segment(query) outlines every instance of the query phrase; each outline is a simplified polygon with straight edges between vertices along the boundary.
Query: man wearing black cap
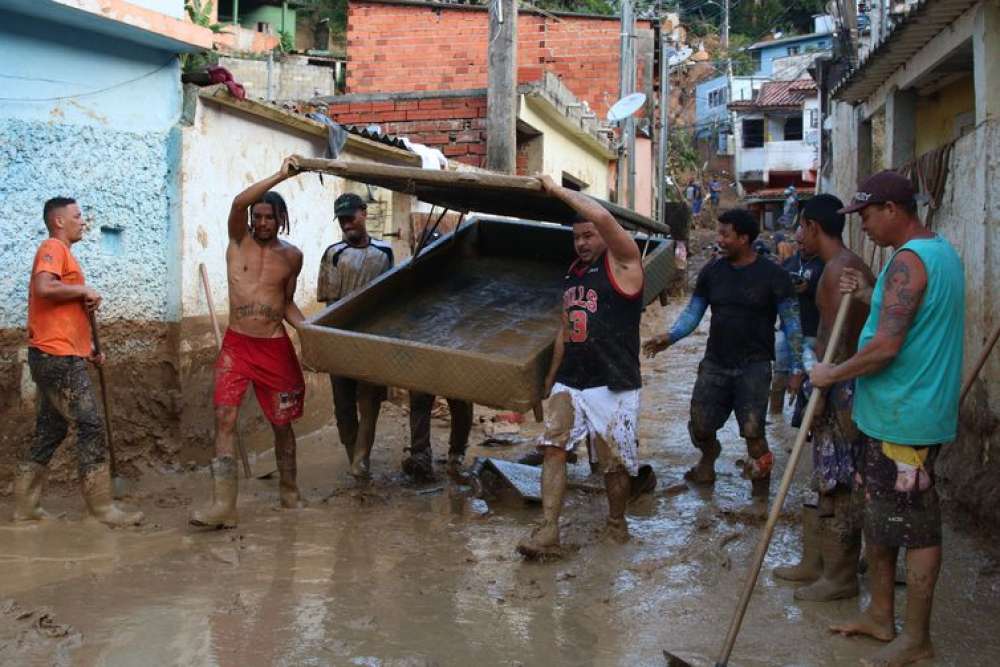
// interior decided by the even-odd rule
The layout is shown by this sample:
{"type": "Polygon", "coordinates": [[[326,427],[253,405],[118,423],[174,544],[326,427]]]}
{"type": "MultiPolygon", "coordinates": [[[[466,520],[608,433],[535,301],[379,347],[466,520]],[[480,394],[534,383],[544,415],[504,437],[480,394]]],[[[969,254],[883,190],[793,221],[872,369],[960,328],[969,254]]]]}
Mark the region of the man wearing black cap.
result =
{"type": "MultiPolygon", "coordinates": [[[[381,274],[392,268],[394,261],[392,250],[388,244],[370,238],[366,227],[367,205],[361,197],[353,193],[344,193],[335,200],[335,213],[340,225],[342,240],[328,247],[321,258],[316,300],[326,303],[332,303],[365,286],[381,274]]],[[[331,375],[336,423],[340,439],[347,453],[351,468],[351,473],[358,481],[370,478],[370,456],[374,441],[376,424],[381,404],[386,396],[386,388],[353,379],[331,375]]]]}
{"type": "Polygon", "coordinates": [[[816,364],[811,373],[812,384],[822,388],[857,378],[852,416],[865,438],[861,468],[865,500],[864,530],[871,583],[871,603],[857,620],[831,628],[844,635],[864,634],[889,643],[872,658],[870,664],[906,665],[934,656],[929,628],[934,590],[941,564],[941,518],[934,473],[935,461],[942,446],[956,437],[964,335],[964,271],[958,254],[945,239],[926,228],[917,216],[914,190],[908,178],[886,170],[865,180],[844,213],[859,212],[864,233],[878,246],[896,248],[893,256],[872,288],[861,272],[845,269],[840,289],[872,304],[858,341],[858,352],[839,364],[816,364]],[[907,600],[903,630],[897,637],[894,624],[894,586],[896,562],[900,548],[906,548],[907,600]]]}

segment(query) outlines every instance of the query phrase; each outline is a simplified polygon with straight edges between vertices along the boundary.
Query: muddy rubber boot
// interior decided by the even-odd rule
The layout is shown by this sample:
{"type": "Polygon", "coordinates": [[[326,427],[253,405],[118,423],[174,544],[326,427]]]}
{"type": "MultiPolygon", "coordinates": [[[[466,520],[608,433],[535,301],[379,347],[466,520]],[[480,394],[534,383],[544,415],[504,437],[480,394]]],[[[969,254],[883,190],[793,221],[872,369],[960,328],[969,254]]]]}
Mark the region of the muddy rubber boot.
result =
{"type": "Polygon", "coordinates": [[[559,537],[559,520],[567,483],[567,468],[564,462],[550,461],[543,465],[542,478],[542,497],[544,518],[542,523],[531,531],[531,533],[520,541],[517,547],[517,552],[530,559],[553,559],[561,557],[562,553],[559,537]]]}
{"type": "Polygon", "coordinates": [[[81,481],[82,493],[91,515],[102,523],[111,527],[120,527],[140,524],[144,519],[144,514],[140,512],[128,512],[119,508],[112,500],[112,483],[109,464],[103,463],[91,469],[84,474],[81,481]]]}
{"type": "Polygon", "coordinates": [[[49,514],[40,507],[40,498],[46,484],[48,471],[47,467],[34,462],[30,461],[20,463],[16,466],[14,484],[15,505],[13,519],[14,523],[37,521],[49,518],[49,514]]]}
{"type": "Polygon", "coordinates": [[[410,453],[402,462],[401,468],[403,472],[415,482],[419,483],[435,481],[435,477],[433,467],[432,450],[428,447],[419,450],[407,449],[410,453]]]}
{"type": "Polygon", "coordinates": [[[297,468],[295,452],[294,448],[289,451],[276,446],[275,451],[276,461],[279,473],[279,495],[281,507],[287,509],[298,509],[306,507],[306,502],[302,499],[297,483],[297,468]]]}
{"type": "Polygon", "coordinates": [[[355,479],[367,481],[371,479],[370,468],[370,461],[371,449],[359,442],[355,444],[354,457],[351,463],[351,474],[355,479]]]}
{"type": "Polygon", "coordinates": [[[806,601],[828,601],[851,598],[858,595],[858,574],[861,551],[862,523],[858,510],[862,505],[850,492],[835,496],[833,516],[819,519],[819,535],[822,552],[823,570],[821,578],[810,585],[798,588],[794,594],[796,599],[806,601]]]}
{"type": "Polygon", "coordinates": [[[802,539],[803,545],[801,558],[798,564],[790,566],[781,566],[774,568],[773,575],[777,578],[787,581],[811,583],[822,577],[823,562],[820,541],[818,508],[804,505],[802,509],[802,539]]]}
{"type": "Polygon", "coordinates": [[[770,390],[769,407],[770,414],[775,415],[782,414],[784,407],[784,396],[787,388],[789,376],[785,373],[775,373],[772,382],[770,390]]]}
{"type": "Polygon", "coordinates": [[[605,483],[609,507],[609,517],[607,521],[606,537],[619,544],[623,544],[629,541],[630,537],[625,516],[625,511],[631,488],[631,481],[627,472],[623,470],[605,475],[605,483]]]}
{"type": "Polygon", "coordinates": [[[221,528],[235,528],[238,520],[237,512],[238,480],[235,462],[232,457],[215,458],[211,465],[211,469],[213,477],[213,501],[208,507],[191,512],[189,521],[191,525],[202,527],[221,528]]]}

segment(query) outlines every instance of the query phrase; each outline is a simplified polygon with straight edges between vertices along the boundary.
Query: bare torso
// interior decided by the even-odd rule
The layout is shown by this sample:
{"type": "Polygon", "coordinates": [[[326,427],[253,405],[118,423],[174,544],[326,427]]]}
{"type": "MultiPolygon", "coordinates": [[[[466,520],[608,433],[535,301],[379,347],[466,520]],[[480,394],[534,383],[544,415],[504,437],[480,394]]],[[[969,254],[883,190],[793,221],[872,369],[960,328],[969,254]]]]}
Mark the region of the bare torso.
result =
{"type": "Polygon", "coordinates": [[[286,307],[292,298],[302,258],[301,251],[289,243],[276,239],[264,244],[258,243],[251,234],[245,234],[241,240],[231,240],[226,253],[230,309],[229,326],[237,332],[254,337],[277,337],[285,334],[282,323],[285,316],[286,307]]]}
{"type": "MultiPolygon", "coordinates": [[[[843,248],[840,253],[826,264],[817,289],[816,301],[820,316],[820,321],[817,334],[816,357],[822,359],[825,352],[842,295],[839,288],[840,277],[846,267],[859,270],[868,278],[869,284],[874,283],[874,276],[862,259],[847,248],[843,248]]],[[[855,354],[860,333],[868,316],[869,309],[867,305],[855,299],[851,305],[838,348],[832,360],[833,363],[839,363],[855,354]]]]}

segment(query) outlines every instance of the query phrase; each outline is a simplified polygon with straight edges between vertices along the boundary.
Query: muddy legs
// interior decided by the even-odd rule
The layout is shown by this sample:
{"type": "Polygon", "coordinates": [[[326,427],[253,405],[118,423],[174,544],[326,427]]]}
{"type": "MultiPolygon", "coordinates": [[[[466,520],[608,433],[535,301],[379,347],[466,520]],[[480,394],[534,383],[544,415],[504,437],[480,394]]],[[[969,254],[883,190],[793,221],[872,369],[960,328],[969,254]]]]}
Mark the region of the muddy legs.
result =
{"type": "Polygon", "coordinates": [[[125,512],[112,501],[112,484],[109,464],[102,463],[87,470],[81,477],[82,492],[88,508],[91,515],[99,521],[111,527],[118,527],[139,524],[144,520],[143,512],[125,512]]]}
{"type": "Polygon", "coordinates": [[[560,448],[551,446],[544,449],[545,457],[542,474],[543,522],[519,543],[517,548],[518,552],[528,558],[552,558],[561,556],[559,537],[559,520],[567,484],[566,451],[560,448]]]}
{"type": "Polygon", "coordinates": [[[234,528],[237,524],[237,513],[238,479],[235,461],[232,456],[215,458],[212,462],[211,469],[213,480],[213,501],[209,506],[191,512],[190,524],[201,527],[224,528],[234,528]]]}
{"type": "Polygon", "coordinates": [[[835,493],[832,497],[833,511],[831,516],[820,517],[818,521],[818,535],[821,552],[822,574],[813,584],[796,589],[794,596],[797,600],[814,601],[829,601],[854,597],[858,595],[857,573],[861,547],[861,529],[860,520],[850,491],[844,490],[835,493]]]}
{"type": "Polygon", "coordinates": [[[797,565],[776,567],[773,572],[775,577],[786,581],[803,582],[814,582],[822,575],[822,559],[820,542],[818,509],[814,506],[803,505],[801,522],[803,547],[801,559],[797,565]]]}
{"type": "Polygon", "coordinates": [[[698,484],[713,484],[716,479],[714,464],[721,452],[721,445],[716,437],[715,432],[696,428],[693,423],[689,423],[689,432],[694,446],[701,451],[701,458],[697,465],[693,467],[685,473],[685,479],[698,484]]]}
{"type": "Polygon", "coordinates": [[[831,631],[847,636],[858,635],[866,635],[882,641],[890,641],[895,637],[894,620],[895,565],[899,550],[894,547],[885,547],[869,543],[866,554],[869,566],[868,573],[871,592],[871,601],[867,609],[855,620],[847,623],[831,626],[831,631]]]}
{"type": "Polygon", "coordinates": [[[279,473],[279,492],[281,507],[286,508],[298,508],[305,507],[305,503],[301,498],[297,483],[296,440],[291,424],[284,425],[272,425],[275,439],[275,456],[279,473]]]}
{"type": "Polygon", "coordinates": [[[629,539],[629,535],[625,512],[630,493],[631,480],[627,472],[623,470],[610,473],[604,475],[609,508],[609,517],[607,523],[608,532],[607,534],[610,539],[618,543],[626,543],[629,539]]]}

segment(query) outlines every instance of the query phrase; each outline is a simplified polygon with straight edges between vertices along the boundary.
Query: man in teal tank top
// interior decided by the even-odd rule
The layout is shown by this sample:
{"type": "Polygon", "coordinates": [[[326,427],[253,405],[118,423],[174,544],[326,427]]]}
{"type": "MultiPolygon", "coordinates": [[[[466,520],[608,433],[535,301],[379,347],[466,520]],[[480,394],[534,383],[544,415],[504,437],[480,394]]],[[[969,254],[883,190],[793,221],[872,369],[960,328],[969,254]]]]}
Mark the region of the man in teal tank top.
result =
{"type": "Polygon", "coordinates": [[[941,447],[956,437],[964,329],[964,271],[957,253],[946,240],[924,227],[916,213],[915,193],[909,179],[886,170],[867,179],[844,212],[860,212],[864,231],[875,244],[896,250],[872,289],[857,271],[845,272],[840,288],[871,304],[870,313],[858,341],[858,352],[841,364],[817,364],[810,375],[817,388],[856,378],[853,418],[866,437],[861,473],[865,497],[864,529],[871,580],[871,603],[856,621],[831,628],[844,635],[864,634],[889,643],[873,657],[872,664],[906,665],[934,656],[929,629],[933,595],[941,563],[941,519],[933,467],[941,447]],[[907,602],[903,632],[896,636],[894,622],[894,587],[896,562],[900,548],[906,548],[907,602]]]}

